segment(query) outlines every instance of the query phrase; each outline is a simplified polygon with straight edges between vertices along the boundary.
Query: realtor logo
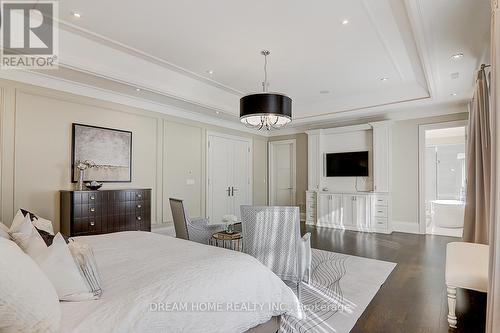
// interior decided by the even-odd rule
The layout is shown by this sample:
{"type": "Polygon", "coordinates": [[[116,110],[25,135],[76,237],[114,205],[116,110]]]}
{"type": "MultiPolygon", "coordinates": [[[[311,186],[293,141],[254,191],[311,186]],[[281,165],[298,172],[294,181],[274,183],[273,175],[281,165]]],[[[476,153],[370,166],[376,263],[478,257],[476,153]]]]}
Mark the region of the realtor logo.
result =
{"type": "Polygon", "coordinates": [[[53,69],[57,68],[58,50],[58,28],[56,19],[58,12],[58,3],[55,1],[1,1],[1,24],[0,29],[1,41],[0,68],[34,68],[53,69]]]}

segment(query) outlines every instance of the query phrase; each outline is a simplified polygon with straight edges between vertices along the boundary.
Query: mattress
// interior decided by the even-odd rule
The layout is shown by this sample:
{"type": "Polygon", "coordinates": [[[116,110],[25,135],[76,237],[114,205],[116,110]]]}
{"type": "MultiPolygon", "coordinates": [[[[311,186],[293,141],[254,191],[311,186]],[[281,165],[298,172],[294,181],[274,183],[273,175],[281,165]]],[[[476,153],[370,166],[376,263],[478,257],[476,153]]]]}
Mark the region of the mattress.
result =
{"type": "Polygon", "coordinates": [[[283,283],[278,277],[252,257],[242,253],[147,232],[132,231],[93,236],[76,237],[77,240],[89,244],[93,248],[102,279],[103,294],[99,300],[80,302],[61,302],[63,316],[61,332],[242,332],[268,321],[271,317],[286,314],[299,318],[303,316],[299,302],[292,290],[283,283]]]}

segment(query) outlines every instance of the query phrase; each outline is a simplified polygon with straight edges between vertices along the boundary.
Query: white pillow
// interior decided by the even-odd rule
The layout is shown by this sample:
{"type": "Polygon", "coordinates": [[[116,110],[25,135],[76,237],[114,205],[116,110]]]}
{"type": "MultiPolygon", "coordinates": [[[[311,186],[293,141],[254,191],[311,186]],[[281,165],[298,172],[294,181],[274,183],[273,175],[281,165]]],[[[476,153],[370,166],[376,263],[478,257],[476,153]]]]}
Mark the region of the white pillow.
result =
{"type": "Polygon", "coordinates": [[[89,291],[93,294],[95,299],[97,299],[101,296],[102,292],[101,283],[101,279],[100,275],[95,258],[92,248],[87,244],[76,241],[71,239],[68,245],[70,252],[80,268],[80,272],[84,278],[87,284],[89,291]]]}
{"type": "Polygon", "coordinates": [[[80,271],[79,267],[73,258],[67,244],[59,232],[54,238],[51,246],[45,247],[45,251],[41,251],[32,257],[46,275],[55,288],[60,300],[67,301],[81,301],[95,299],[94,295],[90,290],[80,271]]]}
{"type": "Polygon", "coordinates": [[[1,222],[0,223],[0,237],[8,239],[10,239],[10,236],[8,232],[9,230],[10,229],[1,222]]]}
{"type": "Polygon", "coordinates": [[[16,215],[10,228],[9,233],[12,238],[22,250],[32,257],[37,254],[44,251],[47,247],[43,239],[33,225],[28,214],[24,217],[20,211],[16,215]],[[22,218],[18,215],[20,214],[22,218]]]}
{"type": "Polygon", "coordinates": [[[34,220],[32,222],[33,224],[37,229],[45,231],[52,235],[54,235],[54,232],[52,222],[49,220],[36,216],[34,220]]]}
{"type": "Polygon", "coordinates": [[[58,332],[61,321],[61,310],[58,298],[53,286],[37,265],[12,241],[0,237],[0,332],[58,332]]]}

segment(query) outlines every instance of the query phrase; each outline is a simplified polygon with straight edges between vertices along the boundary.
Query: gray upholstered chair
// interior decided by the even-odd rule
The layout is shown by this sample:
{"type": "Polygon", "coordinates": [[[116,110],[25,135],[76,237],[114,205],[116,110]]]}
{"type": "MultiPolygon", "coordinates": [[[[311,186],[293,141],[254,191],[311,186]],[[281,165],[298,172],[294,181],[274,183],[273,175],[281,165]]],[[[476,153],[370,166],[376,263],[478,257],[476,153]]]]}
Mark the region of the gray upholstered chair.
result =
{"type": "Polygon", "coordinates": [[[192,220],[189,217],[182,200],[171,198],[169,200],[174,222],[174,226],[177,238],[185,239],[204,244],[209,244],[210,239],[214,233],[224,230],[226,226],[225,224],[218,224],[212,225],[208,224],[208,219],[203,218],[192,220]]]}
{"type": "Polygon", "coordinates": [[[311,255],[310,234],[308,233],[302,238],[300,234],[300,215],[298,207],[267,206],[241,206],[242,229],[243,243],[243,252],[253,256],[270,269],[283,280],[292,282],[297,284],[297,289],[300,295],[300,281],[309,283],[310,279],[311,259],[311,255]]]}

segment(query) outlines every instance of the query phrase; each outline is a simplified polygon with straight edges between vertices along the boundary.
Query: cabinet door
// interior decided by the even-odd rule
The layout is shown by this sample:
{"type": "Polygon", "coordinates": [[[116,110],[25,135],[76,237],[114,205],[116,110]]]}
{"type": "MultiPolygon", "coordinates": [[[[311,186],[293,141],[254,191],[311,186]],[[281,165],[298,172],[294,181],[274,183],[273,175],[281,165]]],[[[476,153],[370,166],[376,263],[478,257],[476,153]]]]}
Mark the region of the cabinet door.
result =
{"type": "Polygon", "coordinates": [[[321,169],[319,164],[319,135],[316,134],[312,135],[308,135],[308,189],[311,191],[315,191],[319,190],[319,180],[320,174],[318,173],[321,169]]]}
{"type": "Polygon", "coordinates": [[[330,195],[330,216],[331,224],[335,226],[342,226],[344,217],[344,212],[343,208],[342,195],[330,195]]]}
{"type": "Polygon", "coordinates": [[[362,195],[355,195],[354,198],[353,213],[354,217],[355,225],[359,230],[369,231],[370,227],[370,201],[368,196],[362,195]]]}
{"type": "Polygon", "coordinates": [[[317,215],[318,224],[325,226],[327,226],[331,225],[331,218],[330,199],[331,195],[318,195],[318,217],[317,215]]]}
{"type": "Polygon", "coordinates": [[[374,181],[374,190],[377,192],[389,192],[390,168],[390,152],[391,146],[390,130],[389,126],[373,127],[373,159],[374,181]]]}
{"type": "Polygon", "coordinates": [[[354,201],[356,197],[355,195],[343,195],[342,198],[343,217],[342,224],[345,226],[351,227],[355,226],[354,206],[354,201]]]}

